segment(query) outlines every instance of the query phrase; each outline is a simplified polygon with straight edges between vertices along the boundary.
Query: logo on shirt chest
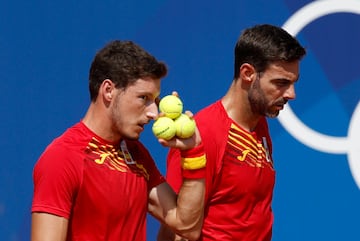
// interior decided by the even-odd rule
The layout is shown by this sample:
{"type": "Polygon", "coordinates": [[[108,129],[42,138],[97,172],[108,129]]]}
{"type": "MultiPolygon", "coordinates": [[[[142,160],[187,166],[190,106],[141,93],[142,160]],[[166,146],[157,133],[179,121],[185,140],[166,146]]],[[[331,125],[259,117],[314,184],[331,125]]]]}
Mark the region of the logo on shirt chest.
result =
{"type": "Polygon", "coordinates": [[[265,137],[259,140],[260,139],[254,138],[256,137],[234,125],[233,124],[229,132],[228,138],[227,151],[229,155],[236,159],[239,163],[248,165],[252,167],[260,168],[269,167],[273,169],[271,157],[265,137]]]}
{"type": "Polygon", "coordinates": [[[91,141],[88,144],[86,151],[89,155],[91,155],[93,160],[96,164],[103,165],[107,166],[109,169],[121,172],[132,172],[136,174],[145,177],[147,181],[149,179],[149,175],[145,167],[141,164],[136,162],[128,150],[125,142],[123,140],[120,145],[120,148],[116,148],[112,145],[108,144],[102,144],[100,141],[93,137],[91,141]]]}
{"type": "Polygon", "coordinates": [[[242,155],[238,155],[237,158],[239,161],[244,161],[248,153],[249,155],[250,151],[251,150],[243,150],[242,153],[242,155]]]}

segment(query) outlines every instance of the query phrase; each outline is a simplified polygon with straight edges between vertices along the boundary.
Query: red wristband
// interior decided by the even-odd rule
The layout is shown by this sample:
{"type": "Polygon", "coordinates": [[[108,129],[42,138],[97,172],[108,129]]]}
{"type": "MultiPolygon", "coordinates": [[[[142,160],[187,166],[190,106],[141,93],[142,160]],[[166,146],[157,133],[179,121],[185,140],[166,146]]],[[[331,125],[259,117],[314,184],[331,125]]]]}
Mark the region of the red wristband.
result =
{"type": "Polygon", "coordinates": [[[192,170],[182,169],[182,174],[183,178],[188,179],[200,179],[205,178],[206,175],[205,168],[200,168],[202,169],[198,169],[192,170]]]}
{"type": "Polygon", "coordinates": [[[181,151],[181,166],[183,170],[183,175],[190,176],[196,176],[196,177],[200,175],[204,176],[204,174],[198,174],[201,172],[194,172],[197,170],[204,169],[206,165],[206,161],[205,150],[204,146],[201,142],[197,147],[185,151],[181,151]]]}
{"type": "Polygon", "coordinates": [[[183,170],[196,170],[200,169],[205,168],[206,164],[206,158],[204,150],[204,146],[201,142],[198,146],[189,150],[181,151],[181,166],[183,170]]]}
{"type": "Polygon", "coordinates": [[[181,157],[184,158],[188,158],[197,157],[203,155],[205,152],[203,143],[201,142],[199,145],[191,149],[185,150],[181,150],[181,157]]]}

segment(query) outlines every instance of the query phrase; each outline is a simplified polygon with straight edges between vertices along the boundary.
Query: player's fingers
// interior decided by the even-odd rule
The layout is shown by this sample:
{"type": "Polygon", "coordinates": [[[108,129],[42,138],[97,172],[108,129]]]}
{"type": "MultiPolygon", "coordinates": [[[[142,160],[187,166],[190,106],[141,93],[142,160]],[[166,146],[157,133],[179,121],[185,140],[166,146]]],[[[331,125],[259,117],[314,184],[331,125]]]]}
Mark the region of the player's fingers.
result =
{"type": "Polygon", "coordinates": [[[193,118],[193,113],[191,111],[187,110],[186,109],[185,114],[191,118],[193,118]]]}
{"type": "Polygon", "coordinates": [[[172,95],[179,97],[179,95],[177,91],[172,91],[172,95]]]}

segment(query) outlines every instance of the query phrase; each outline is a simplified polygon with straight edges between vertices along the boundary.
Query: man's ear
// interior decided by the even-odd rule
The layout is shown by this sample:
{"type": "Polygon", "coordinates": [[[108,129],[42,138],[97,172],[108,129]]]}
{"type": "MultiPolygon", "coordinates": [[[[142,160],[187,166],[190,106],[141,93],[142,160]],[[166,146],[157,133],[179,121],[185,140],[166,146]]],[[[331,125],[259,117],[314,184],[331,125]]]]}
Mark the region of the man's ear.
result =
{"type": "Polygon", "coordinates": [[[113,94],[115,87],[114,83],[109,79],[105,79],[102,83],[100,87],[100,92],[99,92],[103,97],[106,101],[110,102],[113,96],[113,94]]]}
{"type": "Polygon", "coordinates": [[[256,71],[253,65],[252,65],[248,63],[245,63],[240,66],[240,78],[241,78],[243,82],[251,82],[256,76],[256,71]]]}

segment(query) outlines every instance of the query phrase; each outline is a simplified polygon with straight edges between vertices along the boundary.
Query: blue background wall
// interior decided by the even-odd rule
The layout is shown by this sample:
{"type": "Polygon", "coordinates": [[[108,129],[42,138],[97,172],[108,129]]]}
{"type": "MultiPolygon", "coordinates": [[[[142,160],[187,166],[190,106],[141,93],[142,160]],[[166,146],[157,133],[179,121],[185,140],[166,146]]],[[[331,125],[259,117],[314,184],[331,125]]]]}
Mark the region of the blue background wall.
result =
{"type": "MultiPolygon", "coordinates": [[[[232,81],[233,47],[242,28],[259,23],[269,23],[282,26],[300,10],[319,1],[296,0],[233,0],[221,1],[127,0],[79,1],[61,0],[46,1],[4,0],[0,2],[0,74],[1,87],[0,102],[0,148],[2,156],[0,170],[0,240],[17,241],[30,240],[30,210],[32,195],[32,168],[38,157],[49,142],[71,125],[80,120],[88,107],[87,79],[89,66],[96,51],[109,41],[115,39],[128,39],[137,42],[159,59],[163,60],[169,65],[169,74],[163,82],[162,96],[177,90],[185,102],[185,108],[194,112],[221,97],[232,81]]],[[[309,53],[302,63],[301,78],[297,86],[297,100],[291,103],[291,108],[304,125],[335,142],[328,144],[321,139],[309,138],[319,144],[320,148],[300,139],[290,132],[306,137],[303,131],[286,118],[269,120],[273,138],[275,164],[277,176],[273,207],[275,214],[274,241],[359,240],[360,194],[359,190],[360,176],[360,108],[356,109],[360,98],[360,46],[360,0],[323,1],[325,5],[310,10],[303,16],[308,16],[339,3],[353,11],[337,10],[314,19],[300,29],[296,34],[309,53]]],[[[167,150],[160,146],[152,135],[149,125],[141,138],[152,153],[161,171],[165,173],[165,157],[167,150]]],[[[150,216],[148,227],[148,240],[155,240],[158,223],[150,216]]]]}

